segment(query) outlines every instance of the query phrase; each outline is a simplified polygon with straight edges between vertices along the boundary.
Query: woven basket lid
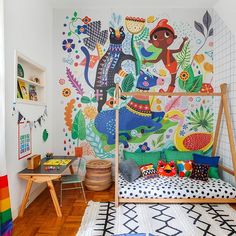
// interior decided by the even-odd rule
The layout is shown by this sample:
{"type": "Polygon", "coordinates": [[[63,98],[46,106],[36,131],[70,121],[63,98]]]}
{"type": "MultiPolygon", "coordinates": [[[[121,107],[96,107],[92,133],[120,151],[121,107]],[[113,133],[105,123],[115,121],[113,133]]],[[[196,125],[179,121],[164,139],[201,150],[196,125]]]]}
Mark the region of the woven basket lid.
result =
{"type": "Polygon", "coordinates": [[[111,167],[112,163],[110,161],[104,160],[91,160],[87,162],[86,167],[89,168],[100,169],[107,168],[111,167]]]}

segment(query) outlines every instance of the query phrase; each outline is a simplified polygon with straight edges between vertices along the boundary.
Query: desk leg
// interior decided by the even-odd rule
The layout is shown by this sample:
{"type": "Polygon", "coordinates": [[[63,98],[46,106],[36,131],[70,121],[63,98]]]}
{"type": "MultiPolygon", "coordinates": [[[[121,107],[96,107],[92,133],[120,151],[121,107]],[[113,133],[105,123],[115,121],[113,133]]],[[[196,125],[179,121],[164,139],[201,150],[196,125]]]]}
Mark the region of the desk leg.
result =
{"type": "Polygon", "coordinates": [[[73,174],[74,176],[74,170],[72,165],[69,166],[69,168],[72,176],[73,174]]]}
{"type": "Polygon", "coordinates": [[[61,211],[57,197],[53,184],[51,180],[47,181],[47,182],[50,192],[53,202],[56,212],[58,217],[62,217],[62,215],[61,211]]]}
{"type": "Polygon", "coordinates": [[[22,201],[22,202],[19,213],[19,217],[23,217],[25,208],[28,201],[29,196],[33,181],[32,180],[30,176],[28,179],[26,188],[23,200],[22,201]]]}

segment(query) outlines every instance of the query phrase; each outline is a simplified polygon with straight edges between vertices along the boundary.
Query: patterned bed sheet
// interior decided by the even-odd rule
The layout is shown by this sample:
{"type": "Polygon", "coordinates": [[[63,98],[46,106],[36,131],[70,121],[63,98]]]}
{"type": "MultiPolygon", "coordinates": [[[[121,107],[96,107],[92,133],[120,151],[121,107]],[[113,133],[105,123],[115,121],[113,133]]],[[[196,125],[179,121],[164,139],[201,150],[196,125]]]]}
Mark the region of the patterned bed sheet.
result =
{"type": "Polygon", "coordinates": [[[179,176],[171,177],[159,177],[152,179],[147,179],[147,180],[142,177],[138,178],[134,182],[130,183],[127,181],[120,175],[118,180],[119,186],[119,198],[139,198],[143,199],[147,198],[151,199],[162,198],[178,199],[183,198],[236,198],[236,188],[220,179],[216,179],[210,178],[207,182],[196,180],[191,179],[186,177],[177,177],[179,176]]]}

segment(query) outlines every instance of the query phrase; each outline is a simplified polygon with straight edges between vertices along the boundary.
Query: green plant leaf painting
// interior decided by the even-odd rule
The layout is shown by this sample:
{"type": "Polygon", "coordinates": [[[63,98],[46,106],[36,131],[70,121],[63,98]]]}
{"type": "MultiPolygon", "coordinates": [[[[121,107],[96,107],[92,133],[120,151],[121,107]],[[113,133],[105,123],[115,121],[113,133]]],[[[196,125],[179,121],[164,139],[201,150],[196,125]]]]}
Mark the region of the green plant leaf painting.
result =
{"type": "Polygon", "coordinates": [[[49,135],[47,130],[45,128],[42,135],[42,137],[44,142],[46,142],[48,138],[49,135]]]}
{"type": "Polygon", "coordinates": [[[190,65],[184,70],[189,73],[189,77],[188,79],[184,81],[179,78],[179,84],[180,88],[186,91],[187,92],[199,92],[202,86],[203,78],[203,76],[202,75],[194,76],[194,73],[192,68],[190,65]]]}
{"type": "Polygon", "coordinates": [[[81,110],[76,114],[72,127],[72,130],[71,134],[73,139],[84,140],[85,140],[86,136],[86,132],[85,119],[83,114],[81,110]]]}
{"type": "Polygon", "coordinates": [[[83,103],[87,104],[91,102],[90,98],[86,96],[82,96],[81,99],[81,103],[83,103]]]}
{"type": "Polygon", "coordinates": [[[179,66],[184,70],[190,63],[191,57],[190,42],[188,41],[184,46],[181,52],[176,55],[176,59],[179,66]]]}
{"type": "Polygon", "coordinates": [[[115,89],[115,87],[112,87],[107,90],[108,94],[112,97],[114,97],[115,89]]]}
{"type": "Polygon", "coordinates": [[[134,79],[135,81],[133,74],[131,73],[127,75],[122,82],[122,90],[123,92],[127,92],[131,91],[134,85],[134,79]]]}

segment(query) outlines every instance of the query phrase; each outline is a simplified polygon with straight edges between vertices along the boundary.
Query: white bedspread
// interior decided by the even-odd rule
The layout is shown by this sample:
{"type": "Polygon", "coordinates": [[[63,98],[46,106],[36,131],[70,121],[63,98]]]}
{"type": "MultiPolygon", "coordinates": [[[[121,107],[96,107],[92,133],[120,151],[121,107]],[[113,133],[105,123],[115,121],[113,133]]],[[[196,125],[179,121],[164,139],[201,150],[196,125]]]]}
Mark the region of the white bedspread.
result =
{"type": "Polygon", "coordinates": [[[185,177],[182,178],[177,176],[175,177],[159,177],[152,179],[145,180],[142,176],[132,183],[127,182],[120,174],[119,183],[119,198],[149,198],[153,199],[158,198],[217,198],[236,198],[236,188],[220,179],[209,179],[207,182],[195,180],[185,177]]]}

